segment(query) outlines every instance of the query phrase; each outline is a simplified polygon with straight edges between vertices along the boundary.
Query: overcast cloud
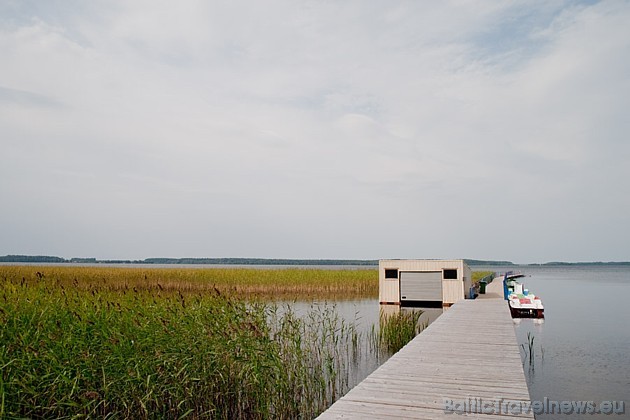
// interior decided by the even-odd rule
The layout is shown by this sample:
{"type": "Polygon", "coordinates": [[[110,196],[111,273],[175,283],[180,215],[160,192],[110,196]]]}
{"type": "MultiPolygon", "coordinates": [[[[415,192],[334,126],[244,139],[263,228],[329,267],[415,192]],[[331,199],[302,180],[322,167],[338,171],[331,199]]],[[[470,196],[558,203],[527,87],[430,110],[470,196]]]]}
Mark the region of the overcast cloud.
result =
{"type": "Polygon", "coordinates": [[[350,258],[458,258],[505,259],[517,262],[630,260],[630,117],[630,1],[583,2],[546,1],[211,1],[0,1],[0,254],[36,254],[106,258],[187,257],[350,258]]]}

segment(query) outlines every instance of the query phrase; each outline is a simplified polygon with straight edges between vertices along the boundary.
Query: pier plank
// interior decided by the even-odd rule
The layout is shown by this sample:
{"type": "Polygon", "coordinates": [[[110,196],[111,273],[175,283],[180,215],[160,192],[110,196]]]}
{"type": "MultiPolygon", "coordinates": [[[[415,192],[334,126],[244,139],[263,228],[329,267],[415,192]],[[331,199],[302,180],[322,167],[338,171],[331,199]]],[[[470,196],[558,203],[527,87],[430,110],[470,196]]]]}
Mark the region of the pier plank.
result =
{"type": "MultiPolygon", "coordinates": [[[[453,412],[445,409],[445,400],[457,403],[480,401],[497,404],[501,401],[507,401],[528,404],[530,399],[513,324],[507,304],[503,299],[461,300],[446,311],[424,331],[321,415],[319,419],[348,418],[453,418],[453,412]]],[[[458,417],[500,419],[534,418],[533,414],[503,410],[491,413],[471,412],[458,412],[458,417]]]]}

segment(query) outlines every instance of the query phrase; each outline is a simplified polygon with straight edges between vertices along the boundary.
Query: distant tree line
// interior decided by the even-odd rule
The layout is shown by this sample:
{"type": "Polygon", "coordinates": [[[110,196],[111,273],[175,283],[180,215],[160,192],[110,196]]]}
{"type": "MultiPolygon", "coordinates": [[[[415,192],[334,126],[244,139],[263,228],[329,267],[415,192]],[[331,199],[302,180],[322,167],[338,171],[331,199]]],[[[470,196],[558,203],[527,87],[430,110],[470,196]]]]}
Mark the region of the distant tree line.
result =
{"type": "Polygon", "coordinates": [[[603,262],[600,261],[596,262],[577,262],[573,263],[567,262],[557,262],[537,263],[527,264],[533,266],[556,266],[579,265],[595,266],[604,265],[630,265],[630,262],[626,261],[610,262],[603,262]]]}
{"type": "MultiPolygon", "coordinates": [[[[17,263],[49,263],[102,264],[155,264],[168,265],[185,264],[190,265],[197,264],[220,265],[283,265],[287,266],[312,265],[341,265],[364,266],[378,266],[378,260],[312,259],[276,259],[254,258],[149,258],[141,260],[100,260],[96,258],[74,258],[66,259],[61,257],[53,256],[5,255],[0,257],[0,262],[17,263]]],[[[576,263],[560,262],[550,262],[542,264],[537,263],[525,265],[534,266],[563,265],[630,265],[630,262],[580,262],[576,263]]],[[[517,265],[510,261],[479,260],[471,259],[464,259],[469,266],[504,266],[517,265]]]]}
{"type": "Polygon", "coordinates": [[[69,261],[61,257],[49,256],[37,256],[15,255],[8,255],[4,256],[0,256],[0,262],[11,262],[34,263],[64,263],[69,261]]]}
{"type": "Polygon", "coordinates": [[[5,255],[7,256],[0,256],[0,262],[31,263],[62,263],[109,264],[203,264],[226,265],[345,265],[378,266],[378,260],[345,260],[323,259],[274,259],[252,258],[149,258],[141,260],[100,260],[96,258],[74,258],[68,259],[52,256],[5,255]]]}
{"type": "Polygon", "coordinates": [[[497,265],[504,266],[515,265],[513,262],[509,261],[503,261],[483,260],[465,259],[464,261],[470,266],[484,265],[489,266],[493,266],[497,265]]]}
{"type": "Polygon", "coordinates": [[[251,258],[149,258],[144,260],[145,263],[154,264],[214,264],[261,265],[373,265],[378,266],[378,260],[346,260],[324,259],[273,259],[251,258]]]}

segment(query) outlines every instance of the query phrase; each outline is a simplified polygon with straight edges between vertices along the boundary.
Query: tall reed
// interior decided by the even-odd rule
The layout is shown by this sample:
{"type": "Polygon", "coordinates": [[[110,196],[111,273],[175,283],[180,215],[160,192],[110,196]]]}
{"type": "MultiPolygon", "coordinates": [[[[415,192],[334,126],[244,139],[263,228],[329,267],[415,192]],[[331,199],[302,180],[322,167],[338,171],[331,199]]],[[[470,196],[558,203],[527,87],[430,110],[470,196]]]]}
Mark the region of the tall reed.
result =
{"type": "Polygon", "coordinates": [[[425,323],[418,323],[423,311],[416,309],[414,310],[401,310],[394,314],[380,313],[380,326],[379,330],[373,329],[371,333],[372,338],[371,342],[374,348],[379,348],[394,353],[398,351],[424,329],[428,325],[425,323]]]}
{"type": "Polygon", "coordinates": [[[376,269],[340,270],[292,268],[288,269],[209,268],[146,268],[75,266],[0,266],[0,278],[23,278],[27,281],[37,281],[56,286],[74,287],[87,290],[96,287],[102,290],[123,291],[127,290],[174,291],[185,293],[201,293],[217,290],[249,298],[276,299],[311,299],[315,298],[327,300],[376,297],[378,293],[378,274],[376,269]]]}
{"type": "Polygon", "coordinates": [[[133,282],[122,288],[113,288],[108,280],[77,278],[73,280],[58,278],[50,274],[30,276],[9,275],[5,273],[0,278],[0,386],[0,417],[129,417],[152,418],[208,417],[215,418],[281,418],[314,417],[348,390],[350,369],[368,348],[354,323],[341,319],[332,306],[315,307],[299,317],[292,309],[257,301],[240,300],[215,288],[201,291],[138,287],[133,282]]]}

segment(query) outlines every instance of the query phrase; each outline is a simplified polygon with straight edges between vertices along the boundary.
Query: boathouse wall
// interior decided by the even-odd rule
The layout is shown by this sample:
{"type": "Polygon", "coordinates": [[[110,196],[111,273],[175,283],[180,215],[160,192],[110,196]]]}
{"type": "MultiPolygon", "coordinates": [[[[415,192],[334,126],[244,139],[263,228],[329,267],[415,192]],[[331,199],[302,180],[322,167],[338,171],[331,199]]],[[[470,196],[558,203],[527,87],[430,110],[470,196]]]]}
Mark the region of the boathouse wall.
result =
{"type": "Polygon", "coordinates": [[[381,304],[394,304],[399,305],[423,303],[434,303],[441,302],[443,306],[449,306],[458,301],[466,298],[472,283],[472,272],[469,266],[462,260],[434,260],[412,259],[387,259],[379,261],[379,300],[381,304]]]}

